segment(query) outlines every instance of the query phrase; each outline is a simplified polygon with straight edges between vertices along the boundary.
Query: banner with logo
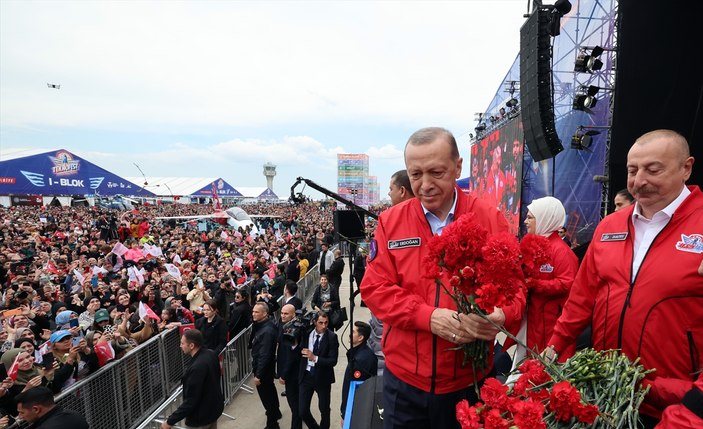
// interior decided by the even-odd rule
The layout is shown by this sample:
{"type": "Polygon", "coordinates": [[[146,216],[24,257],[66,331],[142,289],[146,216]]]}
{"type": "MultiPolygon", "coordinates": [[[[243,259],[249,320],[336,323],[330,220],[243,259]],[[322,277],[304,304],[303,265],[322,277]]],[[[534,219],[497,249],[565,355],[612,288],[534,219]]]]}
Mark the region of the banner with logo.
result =
{"type": "Polygon", "coordinates": [[[93,195],[110,196],[119,195],[142,196],[153,196],[153,194],[129,181],[77,156],[69,151],[63,149],[35,155],[0,161],[0,195],[93,195]]]}

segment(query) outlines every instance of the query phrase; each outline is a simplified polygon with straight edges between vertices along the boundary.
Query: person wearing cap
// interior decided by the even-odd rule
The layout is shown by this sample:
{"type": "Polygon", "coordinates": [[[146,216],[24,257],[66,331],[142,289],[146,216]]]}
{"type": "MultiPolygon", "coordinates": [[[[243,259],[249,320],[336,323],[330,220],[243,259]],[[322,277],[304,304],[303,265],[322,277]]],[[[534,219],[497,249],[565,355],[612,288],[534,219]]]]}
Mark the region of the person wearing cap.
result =
{"type": "Polygon", "coordinates": [[[85,339],[81,339],[79,344],[75,346],[72,343],[73,336],[69,330],[59,330],[51,334],[49,341],[51,349],[54,359],[59,365],[54,374],[54,380],[50,387],[56,393],[73,384],[81,378],[95,371],[100,367],[96,356],[89,348],[85,339]]]}

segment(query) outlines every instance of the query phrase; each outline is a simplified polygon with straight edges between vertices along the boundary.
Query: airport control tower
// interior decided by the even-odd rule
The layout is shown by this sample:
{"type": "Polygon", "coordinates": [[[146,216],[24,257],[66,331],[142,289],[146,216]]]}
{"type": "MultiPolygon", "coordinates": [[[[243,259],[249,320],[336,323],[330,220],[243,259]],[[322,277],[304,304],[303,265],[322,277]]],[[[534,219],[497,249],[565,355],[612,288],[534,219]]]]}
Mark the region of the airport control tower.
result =
{"type": "Polygon", "coordinates": [[[264,164],[263,169],[264,167],[263,173],[266,178],[267,182],[267,187],[268,189],[273,190],[273,179],[276,174],[276,165],[275,165],[270,162],[268,162],[264,164]]]}

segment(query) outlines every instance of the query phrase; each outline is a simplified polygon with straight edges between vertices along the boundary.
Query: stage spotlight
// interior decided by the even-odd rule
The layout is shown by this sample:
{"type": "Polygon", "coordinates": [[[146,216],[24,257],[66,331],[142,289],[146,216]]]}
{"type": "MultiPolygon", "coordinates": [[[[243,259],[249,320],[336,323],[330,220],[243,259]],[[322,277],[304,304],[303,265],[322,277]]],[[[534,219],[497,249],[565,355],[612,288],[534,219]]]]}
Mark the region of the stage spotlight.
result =
{"type": "Polygon", "coordinates": [[[590,113],[590,109],[596,106],[598,100],[594,97],[598,92],[600,88],[595,86],[589,86],[584,93],[578,94],[574,97],[573,105],[573,109],[576,110],[586,111],[590,113]]]}
{"type": "Polygon", "coordinates": [[[506,107],[512,108],[518,105],[518,100],[514,98],[510,98],[506,103],[506,107]]]}
{"type": "Polygon", "coordinates": [[[585,150],[590,151],[593,141],[593,137],[600,134],[600,131],[590,130],[583,132],[584,128],[579,127],[574,134],[571,141],[571,148],[577,150],[585,150]]]}
{"type": "Polygon", "coordinates": [[[486,129],[486,125],[482,123],[480,123],[475,127],[475,131],[478,135],[479,134],[486,129]]]}
{"type": "Polygon", "coordinates": [[[506,115],[506,111],[505,108],[501,107],[499,110],[500,116],[503,117],[506,115]]]}
{"type": "Polygon", "coordinates": [[[604,52],[604,48],[597,46],[590,50],[592,51],[588,55],[585,51],[579,54],[576,60],[574,70],[575,72],[586,73],[592,73],[601,69],[603,65],[603,63],[598,57],[604,52]]]}
{"type": "Polygon", "coordinates": [[[550,36],[555,37],[560,34],[560,21],[562,16],[566,15],[570,11],[572,7],[571,3],[567,0],[557,0],[553,6],[548,27],[548,32],[550,36]]]}

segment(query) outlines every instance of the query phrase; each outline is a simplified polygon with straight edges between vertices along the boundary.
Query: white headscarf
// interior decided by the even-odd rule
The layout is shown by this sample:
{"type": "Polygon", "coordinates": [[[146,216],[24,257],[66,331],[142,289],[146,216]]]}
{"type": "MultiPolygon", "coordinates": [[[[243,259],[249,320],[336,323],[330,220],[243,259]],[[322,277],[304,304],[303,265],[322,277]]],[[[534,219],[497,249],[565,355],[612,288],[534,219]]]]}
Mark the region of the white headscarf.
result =
{"type": "Polygon", "coordinates": [[[556,198],[548,196],[534,200],[528,207],[529,212],[535,217],[536,225],[535,234],[547,237],[563,226],[566,219],[565,210],[561,202],[556,198]]]}

